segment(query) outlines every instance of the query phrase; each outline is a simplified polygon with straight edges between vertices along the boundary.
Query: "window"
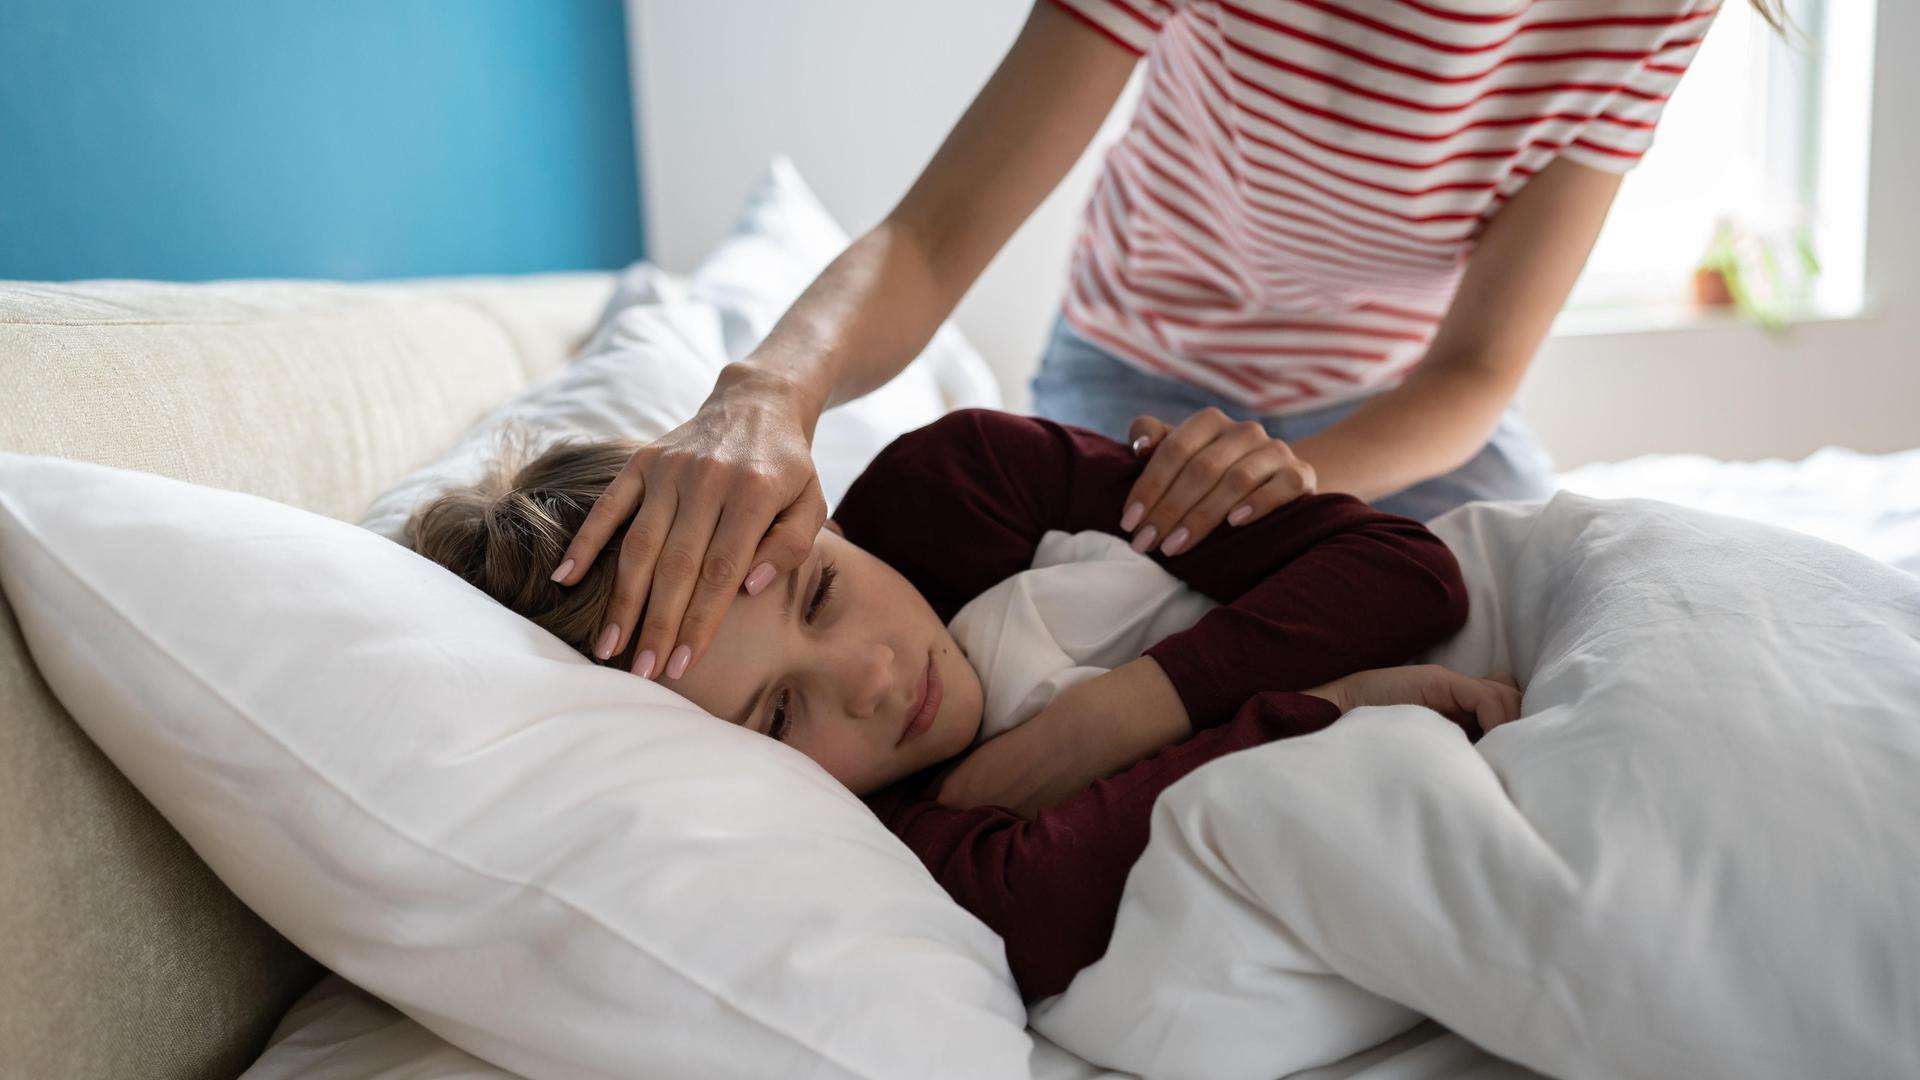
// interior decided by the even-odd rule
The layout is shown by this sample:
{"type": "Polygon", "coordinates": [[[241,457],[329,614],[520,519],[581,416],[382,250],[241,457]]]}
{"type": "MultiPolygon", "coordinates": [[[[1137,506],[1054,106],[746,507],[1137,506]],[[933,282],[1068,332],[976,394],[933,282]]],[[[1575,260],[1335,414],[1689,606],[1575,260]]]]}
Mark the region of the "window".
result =
{"type": "Polygon", "coordinates": [[[1704,44],[1663,115],[1651,153],[1627,178],[1569,304],[1576,323],[1583,313],[1686,313],[1692,306],[1693,275],[1723,222],[1770,248],[1781,261],[1798,263],[1797,244],[1803,239],[1819,261],[1810,296],[1790,306],[1795,314],[1856,311],[1861,302],[1873,0],[1788,0],[1788,14],[1794,25],[1785,42],[1742,0],[1725,0],[1704,44]]]}

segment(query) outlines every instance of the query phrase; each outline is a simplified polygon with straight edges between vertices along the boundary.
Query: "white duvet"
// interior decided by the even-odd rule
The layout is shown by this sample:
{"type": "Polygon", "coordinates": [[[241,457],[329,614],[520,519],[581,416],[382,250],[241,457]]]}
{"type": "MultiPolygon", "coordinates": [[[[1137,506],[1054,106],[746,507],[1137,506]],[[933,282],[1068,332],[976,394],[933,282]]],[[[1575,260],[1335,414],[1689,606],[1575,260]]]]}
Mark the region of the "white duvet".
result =
{"type": "Polygon", "coordinates": [[[1232,755],[1199,770],[1161,796],[1148,848],[1130,876],[1109,954],[1032,1012],[1033,1028],[1094,1063],[1153,1077],[1264,1080],[1346,1058],[1431,1017],[1491,1053],[1553,1075],[1572,1077],[1875,1077],[1920,1075],[1920,579],[1796,533],[1645,501],[1599,501],[1563,494],[1547,504],[1478,504],[1433,523],[1461,560],[1474,597],[1467,629],[1424,659],[1476,674],[1511,669],[1525,685],[1524,717],[1473,744],[1438,714],[1412,707],[1357,709],[1325,732],[1232,755]]]}

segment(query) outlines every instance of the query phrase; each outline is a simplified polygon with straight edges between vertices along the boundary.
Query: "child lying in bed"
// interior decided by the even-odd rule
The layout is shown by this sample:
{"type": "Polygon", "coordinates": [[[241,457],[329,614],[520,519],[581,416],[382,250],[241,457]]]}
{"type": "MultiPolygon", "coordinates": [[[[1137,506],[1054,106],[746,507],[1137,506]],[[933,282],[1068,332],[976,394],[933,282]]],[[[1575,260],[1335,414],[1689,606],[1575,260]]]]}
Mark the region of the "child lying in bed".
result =
{"type": "MultiPolygon", "coordinates": [[[[851,487],[805,563],[782,581],[734,601],[701,664],[668,685],[716,716],[795,746],[853,791],[916,852],[953,897],[1003,936],[1015,981],[1029,1000],[1054,994],[1105,951],[1128,870],[1145,846],[1154,797],[1194,768],[1226,753],[1322,728],[1358,705],[1417,703],[1492,726],[1519,713],[1511,681],[1472,679],[1432,666],[1386,668],[1451,635],[1465,621],[1466,593],[1451,552],[1420,524],[1374,511],[1348,495],[1310,495],[1156,563],[1220,606],[1110,671],[1065,689],[1033,718],[977,745],[985,695],[979,676],[946,626],[969,600],[1028,568],[1048,532],[1119,531],[1119,507],[1144,465],[1120,442],[1042,420],[977,409],[953,414],[891,443],[851,487]]],[[[630,669],[632,656],[594,657],[620,536],[572,589],[547,577],[593,503],[633,453],[632,443],[561,444],[525,465],[504,461],[494,479],[436,500],[408,525],[415,547],[591,657],[630,669]]]]}

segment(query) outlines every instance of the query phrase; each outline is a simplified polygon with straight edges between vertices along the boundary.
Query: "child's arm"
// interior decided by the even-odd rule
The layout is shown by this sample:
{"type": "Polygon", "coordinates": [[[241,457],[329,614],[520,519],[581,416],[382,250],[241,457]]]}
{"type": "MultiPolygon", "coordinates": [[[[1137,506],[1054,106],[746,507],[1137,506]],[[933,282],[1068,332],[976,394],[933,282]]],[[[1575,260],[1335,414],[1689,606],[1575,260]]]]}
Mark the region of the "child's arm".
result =
{"type": "Polygon", "coordinates": [[[1202,732],[1027,819],[1002,806],[953,808],[891,788],[868,799],[876,814],[912,848],[950,895],[1004,938],[1012,974],[1028,999],[1062,991],[1075,973],[1105,952],[1127,874],[1147,842],[1153,803],[1162,790],[1204,763],[1231,752],[1323,728],[1339,717],[1340,707],[1321,697],[1291,693],[1268,693],[1250,699],[1230,723],[1202,732]]]}
{"type": "Polygon", "coordinates": [[[1248,700],[1229,723],[1206,730],[1056,804],[1026,816],[1001,805],[957,808],[891,791],[870,798],[871,807],[919,856],[949,894],[1003,937],[1013,974],[1028,999],[1064,990],[1076,972],[1104,954],[1128,873],[1148,841],[1152,807],[1160,792],[1198,767],[1228,753],[1322,729],[1350,709],[1368,705],[1419,704],[1445,714],[1472,737],[1519,716],[1521,695],[1510,677],[1471,678],[1434,665],[1362,671],[1304,693],[1267,692],[1248,700]]]}
{"type": "Polygon", "coordinates": [[[1026,819],[1170,745],[1190,737],[1194,731],[1176,689],[1153,658],[1143,657],[1062,691],[1044,710],[1022,723],[973,749],[938,778],[937,801],[951,807],[1002,805],[1026,819]]]}
{"type": "MultiPolygon", "coordinates": [[[[1040,811],[1076,795],[1087,786],[1193,734],[1183,720],[1179,731],[1154,726],[1168,707],[1154,696],[1175,697],[1170,709],[1183,713],[1168,681],[1149,656],[1066,690],[1040,715],[977,748],[935,778],[937,801],[947,807],[999,806],[1030,820],[1040,811]],[[1036,734],[1015,742],[1029,729],[1036,734]]],[[[1482,678],[1466,676],[1434,664],[1362,670],[1305,692],[1336,703],[1341,713],[1367,705],[1417,704],[1441,713],[1461,726],[1472,739],[1520,716],[1521,690],[1511,674],[1499,673],[1482,678]]]]}
{"type": "MultiPolygon", "coordinates": [[[[1319,495],[1300,498],[1240,528],[1219,532],[1177,556],[1151,555],[1165,569],[1224,605],[1147,652],[1173,684],[1195,730],[1224,722],[1252,693],[1314,686],[1354,671],[1393,665],[1454,632],[1466,619],[1466,592],[1455,559],[1442,543],[1420,524],[1374,510],[1347,495],[1319,495]]],[[[850,538],[905,574],[946,620],[975,595],[1027,567],[1045,532],[1099,530],[1118,535],[1123,500],[1144,466],[1124,445],[1091,432],[1001,412],[965,409],[894,441],[851,488],[834,516],[850,538]]]]}

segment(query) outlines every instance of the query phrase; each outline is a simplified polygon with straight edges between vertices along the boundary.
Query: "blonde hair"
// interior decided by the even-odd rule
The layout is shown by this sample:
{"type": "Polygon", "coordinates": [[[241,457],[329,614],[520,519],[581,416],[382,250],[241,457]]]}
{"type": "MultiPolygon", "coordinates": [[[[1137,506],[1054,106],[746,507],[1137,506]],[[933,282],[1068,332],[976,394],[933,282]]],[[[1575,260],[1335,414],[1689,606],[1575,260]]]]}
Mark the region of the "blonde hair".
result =
{"type": "Polygon", "coordinates": [[[1785,0],[1750,0],[1751,6],[1759,16],[1778,34],[1785,38],[1789,24],[1784,5],[1785,0]]]}
{"type": "MultiPolygon", "coordinates": [[[[560,441],[530,460],[530,437],[516,431],[505,437],[486,476],[474,485],[449,491],[415,513],[405,527],[405,539],[420,554],[449,569],[502,604],[540,626],[592,660],[592,646],[603,627],[625,525],[611,537],[577,584],[562,586],[549,579],[598,496],[609,486],[641,443],[629,441],[560,441]]],[[[621,662],[634,646],[630,644],[608,663],[621,662]]]]}

